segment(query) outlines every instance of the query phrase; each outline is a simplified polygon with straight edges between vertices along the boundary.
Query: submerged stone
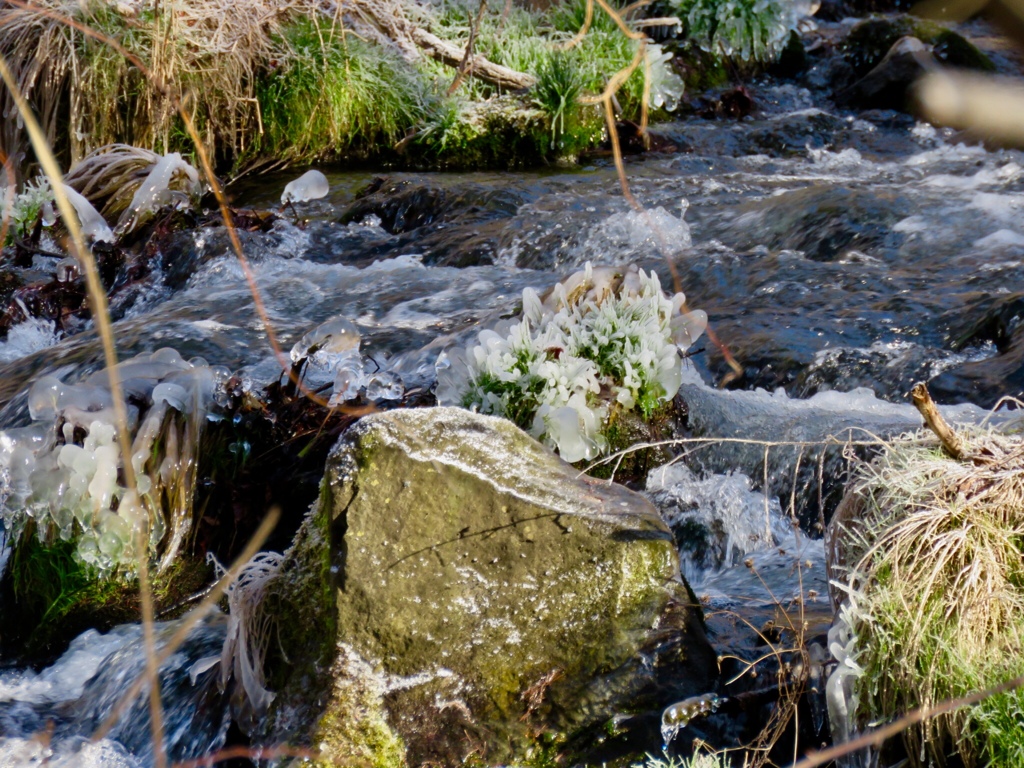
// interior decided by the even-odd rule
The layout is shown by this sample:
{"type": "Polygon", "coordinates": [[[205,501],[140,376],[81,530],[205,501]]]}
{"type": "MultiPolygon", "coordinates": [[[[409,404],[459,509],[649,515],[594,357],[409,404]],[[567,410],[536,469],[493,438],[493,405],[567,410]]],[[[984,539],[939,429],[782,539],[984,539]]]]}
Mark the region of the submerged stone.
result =
{"type": "Polygon", "coordinates": [[[329,459],[320,505],[302,528],[288,560],[278,597],[283,652],[291,662],[278,661],[268,677],[278,688],[276,723],[317,722],[309,737],[327,764],[370,758],[394,765],[397,742],[407,764],[458,764],[472,752],[488,763],[523,754],[537,733],[575,734],[601,725],[628,706],[658,708],[710,689],[717,667],[687,586],[679,577],[678,557],[670,531],[649,502],[620,486],[587,478],[507,421],[452,408],[393,411],[366,417],[348,432],[329,459]],[[658,694],[654,694],[654,668],[659,669],[658,694]]]}
{"type": "Polygon", "coordinates": [[[837,103],[865,108],[903,110],[908,110],[909,89],[921,76],[938,68],[938,62],[930,49],[916,37],[905,36],[895,42],[880,63],[858,81],[836,94],[837,103]]]}

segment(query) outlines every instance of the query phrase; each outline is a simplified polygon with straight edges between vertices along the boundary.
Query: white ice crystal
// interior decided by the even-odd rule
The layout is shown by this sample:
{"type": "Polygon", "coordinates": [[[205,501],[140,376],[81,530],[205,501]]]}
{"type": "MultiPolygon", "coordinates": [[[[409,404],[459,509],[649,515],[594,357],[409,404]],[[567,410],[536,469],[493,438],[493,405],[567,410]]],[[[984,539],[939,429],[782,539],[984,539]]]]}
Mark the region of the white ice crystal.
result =
{"type": "Polygon", "coordinates": [[[134,471],[135,488],[126,487],[125,462],[117,432],[118,428],[106,370],[94,373],[75,385],[50,376],[43,376],[34,383],[27,397],[32,426],[0,431],[0,518],[6,531],[18,537],[32,526],[44,541],[53,536],[76,543],[76,556],[104,575],[122,567],[130,571],[136,565],[136,533],[145,518],[151,555],[159,553],[158,570],[169,566],[189,530],[198,434],[219,383],[228,377],[227,369],[212,368],[199,358],[186,362],[175,350],[163,349],[124,361],[118,365],[123,390],[131,399],[128,409],[130,464],[134,471]],[[173,496],[180,505],[168,510],[161,498],[173,496]]]}
{"type": "Polygon", "coordinates": [[[543,300],[533,289],[524,289],[522,318],[479,332],[477,342],[464,351],[450,349],[438,359],[436,396],[440,405],[457,405],[508,418],[545,443],[557,448],[564,459],[571,462],[596,458],[607,446],[601,431],[613,409],[640,410],[645,417],[675,395],[681,383],[680,353],[700,335],[707,319],[703,312],[679,313],[686,300],[682,293],[667,299],[654,272],[649,275],[635,267],[592,267],[591,263],[556,286],[543,300]]]}
{"type": "Polygon", "coordinates": [[[673,55],[670,51],[663,51],[661,46],[656,44],[648,44],[646,51],[646,62],[650,79],[650,102],[656,108],[662,108],[670,112],[676,109],[683,95],[685,87],[684,81],[670,68],[673,55]]]}

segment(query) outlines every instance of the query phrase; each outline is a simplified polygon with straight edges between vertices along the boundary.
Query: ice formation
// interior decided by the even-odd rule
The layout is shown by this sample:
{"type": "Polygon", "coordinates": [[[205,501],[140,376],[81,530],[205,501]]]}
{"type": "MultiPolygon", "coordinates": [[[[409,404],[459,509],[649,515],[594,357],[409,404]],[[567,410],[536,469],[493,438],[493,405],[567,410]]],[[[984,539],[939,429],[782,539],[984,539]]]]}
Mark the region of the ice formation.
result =
{"type": "Polygon", "coordinates": [[[281,197],[282,205],[289,203],[299,203],[324,198],[329,192],[329,184],[325,175],[317,170],[309,170],[301,176],[288,183],[285,187],[281,197]]]}
{"type": "Polygon", "coordinates": [[[82,234],[87,240],[94,242],[115,242],[115,235],[103,218],[86,198],[66,184],[62,184],[63,191],[77,214],[82,234]]]}
{"type": "Polygon", "coordinates": [[[649,43],[646,50],[646,64],[650,79],[650,103],[656,108],[672,112],[677,108],[685,89],[685,82],[670,68],[673,55],[671,51],[663,51],[661,45],[649,43]]]}
{"type": "Polygon", "coordinates": [[[360,351],[361,336],[357,327],[344,316],[339,315],[331,318],[304,335],[292,348],[290,356],[293,365],[305,364],[304,375],[306,387],[318,389],[321,384],[332,383],[333,387],[329,405],[333,407],[356,398],[362,390],[368,400],[398,400],[404,395],[405,389],[401,378],[395,373],[379,369],[377,362],[363,356],[360,351]]]}
{"type": "Polygon", "coordinates": [[[201,196],[202,188],[198,172],[195,168],[183,159],[179,153],[171,153],[161,157],[152,168],[135,193],[127,209],[122,213],[117,226],[117,232],[119,236],[133,229],[143,217],[165,207],[188,208],[201,196]],[[179,174],[185,177],[184,190],[171,189],[172,180],[179,174]]]}
{"type": "MultiPolygon", "coordinates": [[[[265,598],[270,584],[279,575],[284,556],[273,552],[260,552],[242,567],[237,578],[228,588],[229,618],[227,631],[220,656],[212,660],[220,665],[221,689],[225,689],[232,675],[241,685],[249,702],[256,712],[264,713],[276,695],[267,690],[263,672],[265,655],[273,633],[273,615],[265,609],[265,598]]],[[[200,670],[208,660],[202,658],[193,666],[193,670],[200,670]]],[[[224,575],[224,569],[214,560],[219,575],[224,575]]]]}
{"type": "Polygon", "coordinates": [[[98,371],[74,385],[46,375],[35,382],[29,393],[30,427],[0,431],[0,520],[16,537],[33,528],[41,539],[75,540],[78,558],[105,574],[119,568],[133,570],[136,560],[136,532],[143,522],[148,523],[150,555],[158,556],[159,569],[169,566],[190,528],[199,433],[218,386],[229,376],[227,369],[209,367],[200,357],[187,362],[173,349],[163,349],[122,362],[118,369],[126,399],[135,489],[125,487],[125,462],[117,435],[118,428],[106,371],[98,371]]]}
{"type": "MultiPolygon", "coordinates": [[[[845,743],[860,735],[856,717],[859,699],[856,689],[857,682],[866,672],[856,661],[858,639],[853,627],[858,623],[857,593],[847,588],[847,598],[840,606],[832,626],[828,632],[828,648],[837,665],[826,681],[826,698],[833,741],[837,744],[845,743]]],[[[870,750],[860,750],[840,759],[839,764],[844,768],[864,768],[876,764],[870,750]]]]}
{"type": "Polygon", "coordinates": [[[716,712],[721,703],[720,697],[714,693],[707,693],[701,695],[693,696],[669,706],[663,712],[661,730],[664,743],[666,747],[675,737],[680,729],[685,728],[692,719],[716,712]]]}
{"type": "Polygon", "coordinates": [[[293,347],[290,353],[291,362],[297,364],[303,360],[307,360],[319,354],[326,355],[337,355],[354,350],[358,350],[361,339],[361,335],[356,326],[344,316],[339,315],[331,318],[304,335],[293,347]]]}
{"type": "Polygon", "coordinates": [[[571,462],[596,458],[607,446],[601,430],[613,409],[639,410],[646,416],[675,395],[681,383],[680,353],[702,333],[708,319],[702,311],[679,314],[686,301],[682,293],[667,299],[654,272],[648,275],[636,267],[594,267],[589,263],[557,286],[543,299],[529,287],[523,291],[523,313],[518,322],[503,321],[494,329],[480,331],[477,342],[465,350],[453,349],[438,357],[436,395],[439,404],[461,406],[508,418],[547,444],[557,448],[564,459],[571,462]]]}

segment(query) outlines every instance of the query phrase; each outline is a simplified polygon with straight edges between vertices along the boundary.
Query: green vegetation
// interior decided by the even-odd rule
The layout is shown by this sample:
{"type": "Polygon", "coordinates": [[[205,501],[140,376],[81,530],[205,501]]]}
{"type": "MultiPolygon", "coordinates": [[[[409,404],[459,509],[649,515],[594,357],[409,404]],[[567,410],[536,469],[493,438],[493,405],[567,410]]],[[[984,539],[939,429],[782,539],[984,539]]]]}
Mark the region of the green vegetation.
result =
{"type": "Polygon", "coordinates": [[[349,154],[353,149],[364,151],[379,146],[390,148],[426,116],[429,97],[425,81],[395,50],[367,42],[342,28],[319,22],[314,18],[299,18],[284,30],[283,37],[293,54],[275,75],[260,82],[257,93],[264,124],[264,133],[256,148],[259,153],[287,159],[294,157],[305,160],[349,154]]]}
{"type": "MultiPolygon", "coordinates": [[[[848,622],[854,637],[854,661],[864,670],[855,683],[862,721],[888,718],[995,685],[1024,673],[1019,651],[1024,635],[1024,479],[1020,469],[1020,439],[973,429],[959,435],[968,448],[965,461],[946,457],[935,440],[923,434],[904,437],[890,445],[872,465],[865,467],[855,488],[863,507],[847,535],[849,574],[848,622]]],[[[1019,735],[1019,716],[1024,707],[1024,693],[1018,690],[986,699],[976,706],[936,716],[905,732],[911,764],[944,764],[955,754],[966,765],[1024,766],[1024,754],[1019,735]]]]}
{"type": "Polygon", "coordinates": [[[673,7],[678,17],[683,20],[687,37],[696,41],[707,51],[746,62],[767,63],[776,57],[786,42],[792,22],[792,7],[784,0],[673,0],[673,7]]]}
{"type": "Polygon", "coordinates": [[[52,216],[53,194],[48,180],[41,176],[26,183],[21,193],[15,194],[13,189],[7,188],[0,189],[0,207],[3,211],[8,226],[4,245],[9,244],[13,238],[24,238],[29,236],[39,220],[48,212],[52,216]]]}
{"type": "MultiPolygon", "coordinates": [[[[0,607],[6,620],[5,630],[0,636],[4,652],[34,658],[44,657],[62,651],[69,640],[90,627],[103,631],[117,624],[140,620],[138,585],[134,579],[119,577],[101,579],[97,571],[78,557],[75,542],[58,539],[44,543],[33,534],[24,537],[14,549],[9,566],[0,585],[0,607]]],[[[211,571],[202,561],[182,557],[165,573],[155,578],[151,585],[157,610],[170,608],[202,587],[211,571]]]]}
{"type": "MultiPolygon", "coordinates": [[[[516,6],[485,8],[468,0],[449,0],[428,6],[409,0],[395,7],[396,18],[373,18],[378,32],[353,31],[310,1],[248,0],[245,12],[225,13],[222,7],[193,0],[132,10],[128,5],[71,3],[67,0],[43,0],[41,10],[87,25],[106,40],[80,34],[53,17],[16,9],[0,10],[0,47],[22,89],[40,115],[49,140],[68,165],[104,145],[120,143],[164,153],[178,151],[187,157],[195,151],[178,108],[186,111],[205,148],[221,167],[330,159],[373,158],[413,165],[468,166],[517,166],[574,156],[600,142],[606,129],[602,112],[593,101],[618,71],[634,66],[616,95],[623,119],[639,121],[646,90],[654,107],[672,109],[683,87],[657,45],[648,45],[646,62],[638,60],[641,42],[628,36],[597,6],[588,33],[576,40],[585,20],[586,0],[566,0],[541,13],[516,6]],[[514,83],[535,84],[529,89],[483,74],[475,64],[456,65],[471,41],[473,54],[512,72],[514,83]],[[424,33],[449,51],[421,50],[424,33]],[[37,71],[38,51],[46,51],[44,71],[37,71]],[[128,56],[107,41],[123,46],[128,56]]],[[[27,149],[27,142],[17,126],[4,126],[2,144],[9,155],[27,149]]]]}

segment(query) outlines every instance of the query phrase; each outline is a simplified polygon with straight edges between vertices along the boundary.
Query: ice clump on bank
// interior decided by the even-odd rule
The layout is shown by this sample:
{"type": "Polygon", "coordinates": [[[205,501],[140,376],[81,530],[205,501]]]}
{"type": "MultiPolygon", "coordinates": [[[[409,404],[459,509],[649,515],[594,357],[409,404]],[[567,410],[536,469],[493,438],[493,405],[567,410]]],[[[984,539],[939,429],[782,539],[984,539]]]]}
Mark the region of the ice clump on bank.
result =
{"type": "Polygon", "coordinates": [[[201,196],[202,188],[198,172],[193,166],[184,160],[179,153],[170,153],[160,157],[135,192],[128,207],[121,215],[116,230],[118,236],[134,229],[143,218],[165,207],[172,206],[179,209],[187,209],[201,196]],[[182,175],[185,179],[184,190],[172,189],[171,185],[175,175],[182,175]]]}
{"type": "Polygon", "coordinates": [[[219,386],[229,377],[227,369],[210,367],[200,358],[185,362],[173,349],[163,349],[119,363],[118,372],[126,399],[131,466],[136,487],[125,487],[125,462],[117,432],[119,428],[106,370],[94,373],[75,385],[48,375],[38,379],[29,391],[28,406],[33,425],[0,432],[0,518],[13,537],[21,536],[31,520],[41,540],[75,540],[77,557],[105,575],[119,568],[133,570],[136,563],[136,532],[145,520],[149,533],[149,555],[158,555],[158,569],[169,566],[191,527],[191,510],[200,430],[219,386]],[[173,508],[167,509],[165,499],[173,499],[173,508]]]}
{"type": "Polygon", "coordinates": [[[324,198],[329,192],[329,184],[325,175],[317,170],[309,170],[298,178],[286,184],[281,197],[282,205],[289,203],[299,203],[324,198]]]}
{"type": "Polygon", "coordinates": [[[670,112],[675,111],[685,90],[685,82],[670,68],[673,55],[671,51],[664,51],[659,44],[648,43],[646,53],[646,65],[650,80],[650,103],[657,109],[664,109],[670,112]]]}
{"type": "Polygon", "coordinates": [[[543,299],[530,287],[523,291],[523,312],[518,321],[504,320],[493,329],[482,330],[468,349],[450,349],[438,357],[436,395],[439,405],[456,405],[507,418],[555,449],[569,462],[594,459],[607,448],[607,442],[602,432],[610,413],[638,409],[646,418],[677,393],[681,380],[680,352],[703,332],[708,317],[702,312],[680,313],[686,302],[682,293],[666,298],[655,273],[648,275],[634,265],[623,267],[594,267],[588,262],[585,267],[554,287],[543,299]]]}
{"type": "Polygon", "coordinates": [[[290,358],[294,367],[303,366],[303,384],[308,389],[319,389],[328,384],[332,384],[332,393],[327,405],[333,407],[357,398],[362,390],[368,400],[399,400],[406,391],[401,378],[395,373],[380,369],[376,362],[363,356],[360,351],[361,335],[357,327],[344,316],[338,315],[331,318],[304,335],[292,348],[290,358]]]}
{"type": "Polygon", "coordinates": [[[62,184],[63,191],[77,214],[83,237],[90,241],[114,243],[116,239],[114,233],[103,218],[86,198],[66,184],[62,184]]]}

